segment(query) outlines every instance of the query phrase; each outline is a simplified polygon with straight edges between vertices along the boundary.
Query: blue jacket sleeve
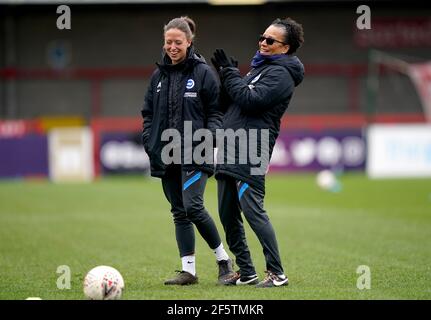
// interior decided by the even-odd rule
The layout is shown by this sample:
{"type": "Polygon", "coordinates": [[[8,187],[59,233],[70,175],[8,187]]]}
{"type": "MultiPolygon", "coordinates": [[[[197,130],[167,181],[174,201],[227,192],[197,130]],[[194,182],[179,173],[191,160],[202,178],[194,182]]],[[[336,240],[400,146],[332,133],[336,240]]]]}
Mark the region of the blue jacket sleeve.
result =
{"type": "Polygon", "coordinates": [[[238,69],[234,68],[224,68],[222,71],[222,77],[221,77],[223,86],[235,104],[237,104],[245,114],[260,114],[270,109],[291,95],[295,86],[292,78],[288,71],[283,66],[274,66],[267,72],[263,71],[262,75],[257,82],[249,86],[241,76],[238,69]]]}

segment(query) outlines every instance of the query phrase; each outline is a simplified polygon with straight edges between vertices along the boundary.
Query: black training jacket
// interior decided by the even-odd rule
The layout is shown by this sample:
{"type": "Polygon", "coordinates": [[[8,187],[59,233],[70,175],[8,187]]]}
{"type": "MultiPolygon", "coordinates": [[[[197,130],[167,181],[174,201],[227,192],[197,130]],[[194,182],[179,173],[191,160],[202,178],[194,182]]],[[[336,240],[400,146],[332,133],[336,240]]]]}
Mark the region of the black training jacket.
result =
{"type": "MultiPolygon", "coordinates": [[[[209,129],[214,135],[216,129],[221,127],[223,114],[219,108],[218,100],[219,86],[213,71],[206,63],[204,58],[198,54],[192,48],[188,50],[187,58],[183,63],[180,79],[173,84],[178,87],[170,91],[176,94],[174,101],[180,101],[182,122],[192,120],[192,132],[202,128],[209,129]]],[[[162,161],[161,154],[163,147],[169,143],[161,140],[162,131],[169,128],[169,79],[172,68],[169,64],[170,59],[165,55],[163,61],[153,73],[151,81],[146,93],[143,107],[141,112],[143,119],[142,141],[145,149],[150,159],[152,176],[161,177],[165,174],[167,165],[162,161]]],[[[206,162],[198,165],[193,159],[192,164],[184,164],[184,147],[182,150],[182,170],[200,170],[212,175],[214,171],[214,164],[206,162]]],[[[203,138],[199,141],[193,141],[192,150],[205,139],[203,138]]],[[[183,127],[175,128],[181,132],[183,146],[183,127]]],[[[185,153],[190,156],[192,151],[188,148],[185,153]]],[[[212,151],[209,157],[213,157],[212,151]]]]}
{"type": "MultiPolygon", "coordinates": [[[[220,73],[222,88],[222,96],[225,102],[222,108],[225,112],[223,120],[223,129],[232,129],[236,131],[243,128],[247,133],[247,139],[250,138],[250,129],[256,129],[257,135],[257,150],[261,149],[261,129],[269,129],[268,157],[267,161],[268,165],[277,138],[279,134],[281,119],[288,106],[296,86],[302,82],[304,75],[304,68],[297,56],[286,55],[285,57],[272,61],[267,60],[261,65],[251,70],[245,77],[241,77],[238,69],[233,67],[223,68],[220,73]]],[[[240,148],[237,139],[230,143],[225,138],[224,153],[220,154],[219,138],[216,172],[216,178],[225,174],[245,182],[265,192],[265,172],[256,175],[251,173],[251,168],[256,168],[260,166],[256,160],[250,162],[250,156],[240,162],[239,153],[240,148]],[[229,164],[227,157],[229,144],[232,148],[235,143],[235,164],[229,164]]],[[[249,152],[250,141],[248,139],[247,152],[249,152]]],[[[233,157],[232,152],[229,153],[233,157]]]]}

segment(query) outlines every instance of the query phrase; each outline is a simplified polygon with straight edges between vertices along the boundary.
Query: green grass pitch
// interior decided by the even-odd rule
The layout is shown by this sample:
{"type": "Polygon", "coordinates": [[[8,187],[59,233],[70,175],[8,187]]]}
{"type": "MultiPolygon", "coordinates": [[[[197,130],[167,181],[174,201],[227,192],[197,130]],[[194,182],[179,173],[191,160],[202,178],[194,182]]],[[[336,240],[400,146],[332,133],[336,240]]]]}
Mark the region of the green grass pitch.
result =
{"type": "MultiPolygon", "coordinates": [[[[176,247],[174,229],[168,204],[164,198],[159,180],[145,177],[119,177],[105,178],[90,184],[54,184],[47,181],[0,181],[0,299],[23,299],[36,296],[45,299],[83,299],[82,282],[87,271],[98,265],[109,265],[119,269],[127,283],[123,299],[424,299],[431,299],[431,184],[429,179],[370,180],[361,174],[347,174],[342,177],[343,190],[339,193],[319,191],[313,174],[268,176],[265,206],[277,233],[282,260],[290,281],[289,287],[269,289],[257,289],[253,287],[221,287],[216,285],[217,268],[213,254],[201,237],[197,235],[197,272],[201,282],[197,285],[184,287],[163,286],[163,281],[181,267],[176,247]],[[57,266],[68,265],[71,271],[71,289],[57,289],[57,266]],[[361,265],[369,266],[371,273],[371,289],[357,289],[357,268],[361,265]]],[[[261,248],[255,236],[247,225],[248,241],[260,279],[264,276],[265,265],[261,248]]],[[[224,239],[217,212],[216,181],[210,178],[205,194],[206,206],[214,218],[224,239]]]]}

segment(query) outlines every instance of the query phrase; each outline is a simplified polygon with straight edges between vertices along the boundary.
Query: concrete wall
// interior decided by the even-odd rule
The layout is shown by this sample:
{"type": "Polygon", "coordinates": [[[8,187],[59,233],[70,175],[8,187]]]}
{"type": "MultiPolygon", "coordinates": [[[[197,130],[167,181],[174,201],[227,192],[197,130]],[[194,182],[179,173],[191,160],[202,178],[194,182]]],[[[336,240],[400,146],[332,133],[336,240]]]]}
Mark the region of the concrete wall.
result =
{"type": "MultiPolygon", "coordinates": [[[[57,14],[55,6],[27,6],[1,7],[2,20],[6,15],[13,16],[16,23],[16,34],[17,68],[30,69],[51,68],[47,56],[48,48],[56,41],[62,41],[69,46],[71,54],[69,68],[147,67],[152,66],[160,58],[162,42],[162,28],[171,18],[187,14],[197,22],[197,35],[196,44],[200,52],[209,60],[215,47],[223,47],[230,54],[235,56],[242,65],[248,65],[257,48],[257,38],[275,17],[291,16],[304,25],[306,43],[297,53],[305,65],[319,63],[366,63],[368,51],[356,46],[353,40],[357,4],[321,4],[275,4],[245,7],[225,7],[201,5],[187,6],[170,5],[88,6],[72,6],[72,30],[57,30],[56,25],[57,14]]],[[[76,114],[89,117],[91,113],[91,85],[87,80],[17,80],[17,103],[15,111],[16,117],[26,118],[44,115],[59,115],[76,114]]],[[[344,77],[308,76],[297,90],[289,111],[294,113],[348,112],[348,83],[344,77]]],[[[101,83],[102,115],[120,115],[129,116],[138,115],[149,79],[111,79],[101,83]]],[[[379,109],[387,111],[420,111],[420,106],[413,88],[406,89],[410,84],[404,80],[396,85],[406,88],[403,96],[407,102],[391,101],[394,81],[385,83],[379,109]]],[[[371,9],[373,17],[382,16],[431,16],[428,8],[388,5],[381,5],[371,9]]],[[[409,48],[395,51],[399,53],[421,57],[431,57],[431,48],[409,48]]],[[[359,107],[365,111],[365,79],[359,79],[359,107]]],[[[0,61],[4,61],[4,44],[0,41],[0,61]]],[[[4,105],[0,108],[0,117],[5,116],[4,105]]],[[[4,97],[0,101],[4,104],[4,97]]]]}

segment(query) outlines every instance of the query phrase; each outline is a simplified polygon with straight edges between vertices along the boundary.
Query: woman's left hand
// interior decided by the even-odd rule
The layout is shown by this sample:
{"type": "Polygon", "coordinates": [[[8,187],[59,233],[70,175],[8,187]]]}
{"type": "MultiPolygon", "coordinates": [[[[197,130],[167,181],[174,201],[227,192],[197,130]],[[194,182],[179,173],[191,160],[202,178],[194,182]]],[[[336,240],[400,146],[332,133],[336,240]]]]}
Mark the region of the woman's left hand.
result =
{"type": "Polygon", "coordinates": [[[227,67],[238,67],[238,61],[237,61],[231,57],[229,59],[228,57],[223,49],[216,49],[214,53],[214,57],[211,60],[215,68],[219,71],[227,67]]]}

